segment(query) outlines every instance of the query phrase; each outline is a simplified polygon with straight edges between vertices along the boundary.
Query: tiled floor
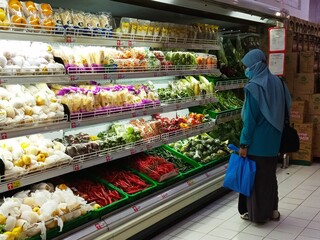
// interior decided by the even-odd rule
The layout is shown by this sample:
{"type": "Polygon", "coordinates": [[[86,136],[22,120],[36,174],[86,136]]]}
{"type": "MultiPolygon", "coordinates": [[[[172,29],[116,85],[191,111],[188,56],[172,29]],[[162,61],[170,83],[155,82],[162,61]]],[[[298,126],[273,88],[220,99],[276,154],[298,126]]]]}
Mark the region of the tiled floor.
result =
{"type": "Polygon", "coordinates": [[[203,209],[155,237],[151,240],[179,240],[183,239],[188,240],[224,240],[228,239],[239,240],[258,240],[262,239],[269,240],[289,240],[293,239],[300,240],[311,240],[320,239],[320,163],[315,163],[311,167],[290,165],[287,169],[278,168],[279,200],[279,210],[281,213],[281,218],[279,222],[269,222],[263,225],[258,225],[241,219],[237,212],[237,193],[230,193],[214,202],[203,209]]]}

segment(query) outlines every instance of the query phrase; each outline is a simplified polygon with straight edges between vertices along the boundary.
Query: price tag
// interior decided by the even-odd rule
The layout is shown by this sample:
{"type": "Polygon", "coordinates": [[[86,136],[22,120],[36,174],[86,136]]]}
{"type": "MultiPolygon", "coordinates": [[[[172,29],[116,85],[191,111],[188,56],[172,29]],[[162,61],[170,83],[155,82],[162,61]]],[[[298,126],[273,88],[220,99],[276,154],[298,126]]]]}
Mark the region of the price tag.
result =
{"type": "Polygon", "coordinates": [[[120,74],[119,72],[118,77],[118,79],[122,79],[126,77],[125,76],[124,74],[120,74]]]}
{"type": "Polygon", "coordinates": [[[154,72],[153,75],[154,77],[158,77],[160,75],[159,72],[154,72]]]}
{"type": "Polygon", "coordinates": [[[191,180],[187,181],[188,186],[190,186],[194,185],[195,181],[194,183],[194,180],[191,180]]]}
{"type": "Polygon", "coordinates": [[[7,186],[8,190],[10,190],[14,189],[13,183],[8,183],[7,186]]]}
{"type": "Polygon", "coordinates": [[[176,108],[177,110],[181,109],[181,104],[176,104],[176,108]]]}
{"type": "Polygon", "coordinates": [[[73,75],[70,76],[70,81],[75,81],[76,77],[73,75]]]}
{"type": "Polygon", "coordinates": [[[137,117],[137,113],[136,112],[132,112],[132,116],[133,118],[137,117]]]}
{"type": "Polygon", "coordinates": [[[146,116],[147,114],[147,110],[143,110],[143,115],[146,116]]]}
{"type": "Polygon", "coordinates": [[[7,139],[8,138],[7,133],[1,133],[1,139],[7,139]]]}
{"type": "Polygon", "coordinates": [[[166,139],[162,139],[163,144],[167,144],[168,142],[168,140],[166,139]]]}
{"type": "Polygon", "coordinates": [[[111,159],[110,155],[106,155],[106,160],[107,162],[111,161],[111,159]]]}
{"type": "Polygon", "coordinates": [[[9,81],[6,79],[0,79],[0,84],[7,83],[9,81]]]}
{"type": "Polygon", "coordinates": [[[71,128],[73,128],[73,129],[78,127],[79,126],[78,122],[71,122],[71,128]]]}
{"type": "Polygon", "coordinates": [[[212,175],[209,173],[205,173],[206,178],[210,178],[212,175]]]}
{"type": "Polygon", "coordinates": [[[21,186],[21,182],[18,180],[11,183],[8,183],[7,185],[7,189],[10,190],[17,188],[19,188],[21,186]]]}
{"type": "Polygon", "coordinates": [[[128,41],[128,46],[131,47],[133,46],[133,41],[131,40],[128,41]]]}
{"type": "Polygon", "coordinates": [[[161,199],[165,199],[169,196],[167,192],[160,194],[161,198],[161,199]]]}
{"type": "Polygon", "coordinates": [[[103,79],[106,79],[104,80],[109,79],[109,75],[108,74],[104,74],[103,77],[103,79]]]}
{"type": "Polygon", "coordinates": [[[70,43],[74,42],[74,38],[71,36],[67,36],[66,38],[66,42],[69,43],[70,43]]]}
{"type": "Polygon", "coordinates": [[[121,40],[117,40],[116,44],[118,45],[116,46],[121,46],[121,40]]]}
{"type": "Polygon", "coordinates": [[[132,208],[134,212],[139,212],[140,209],[141,211],[141,207],[139,206],[133,206],[132,208]]]}
{"type": "Polygon", "coordinates": [[[95,226],[97,230],[100,230],[106,227],[107,225],[105,221],[103,221],[96,223],[95,226]]]}
{"type": "Polygon", "coordinates": [[[130,154],[133,155],[135,154],[135,149],[130,149],[130,154]]]}
{"type": "Polygon", "coordinates": [[[164,71],[160,74],[163,76],[167,76],[167,72],[164,71]]]}
{"type": "Polygon", "coordinates": [[[74,171],[79,171],[81,168],[82,167],[78,164],[74,164],[73,167],[74,171]]]}

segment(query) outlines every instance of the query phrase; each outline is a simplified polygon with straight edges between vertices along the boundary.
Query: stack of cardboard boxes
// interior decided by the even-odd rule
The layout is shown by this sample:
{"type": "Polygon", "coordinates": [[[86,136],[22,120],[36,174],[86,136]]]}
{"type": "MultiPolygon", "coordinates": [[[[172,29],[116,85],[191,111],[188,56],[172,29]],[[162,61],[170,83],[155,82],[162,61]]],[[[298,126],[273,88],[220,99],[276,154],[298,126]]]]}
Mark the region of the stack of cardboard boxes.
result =
{"type": "Polygon", "coordinates": [[[292,154],[292,160],[297,161],[303,161],[308,164],[312,163],[313,157],[320,157],[320,95],[318,89],[317,90],[319,76],[318,72],[320,71],[319,64],[318,50],[316,49],[319,45],[315,43],[316,39],[320,39],[314,34],[318,34],[315,31],[311,32],[311,27],[304,32],[303,27],[291,27],[294,26],[299,26],[298,25],[290,25],[290,31],[287,31],[287,49],[284,75],[284,79],[292,95],[293,102],[291,112],[291,120],[299,134],[300,140],[300,152],[292,154]]]}

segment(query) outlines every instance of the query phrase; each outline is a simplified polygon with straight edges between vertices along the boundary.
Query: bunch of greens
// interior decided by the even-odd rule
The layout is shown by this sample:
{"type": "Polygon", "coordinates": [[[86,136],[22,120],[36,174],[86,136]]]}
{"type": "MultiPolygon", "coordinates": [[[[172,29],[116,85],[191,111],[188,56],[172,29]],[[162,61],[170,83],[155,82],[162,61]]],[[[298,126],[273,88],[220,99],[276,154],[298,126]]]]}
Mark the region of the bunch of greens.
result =
{"type": "Polygon", "coordinates": [[[199,135],[190,138],[186,140],[182,140],[175,143],[168,145],[171,147],[180,152],[186,156],[200,163],[205,164],[210,162],[224,157],[230,154],[228,147],[227,148],[228,141],[222,141],[218,138],[214,139],[207,134],[205,132],[204,134],[199,135]]]}
{"type": "Polygon", "coordinates": [[[188,52],[173,52],[169,51],[171,52],[167,52],[165,56],[165,60],[168,61],[172,62],[173,65],[197,65],[196,58],[195,54],[188,52]]]}
{"type": "Polygon", "coordinates": [[[116,123],[112,125],[111,125],[109,129],[105,131],[99,133],[98,136],[102,141],[101,145],[101,149],[111,148],[114,147],[129,143],[135,142],[142,139],[140,132],[134,127],[133,126],[129,124],[124,124],[116,123]]]}

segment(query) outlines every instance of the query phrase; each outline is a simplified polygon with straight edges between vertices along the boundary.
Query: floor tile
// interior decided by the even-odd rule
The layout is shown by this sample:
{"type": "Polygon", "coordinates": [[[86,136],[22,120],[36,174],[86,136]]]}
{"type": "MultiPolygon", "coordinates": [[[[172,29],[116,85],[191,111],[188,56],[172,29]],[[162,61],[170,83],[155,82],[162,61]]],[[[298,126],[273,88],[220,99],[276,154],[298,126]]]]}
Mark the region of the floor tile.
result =
{"type": "Polygon", "coordinates": [[[241,232],[242,233],[240,233],[233,238],[232,240],[260,240],[264,239],[263,237],[254,235],[241,232]]]}
{"type": "Polygon", "coordinates": [[[198,222],[201,223],[206,224],[212,226],[212,227],[216,227],[223,223],[226,220],[212,218],[210,217],[206,217],[202,219],[198,222]]]}
{"type": "Polygon", "coordinates": [[[300,218],[302,219],[311,220],[317,215],[320,210],[320,209],[316,208],[312,208],[303,206],[300,206],[294,210],[290,215],[292,217],[300,218]]]}
{"type": "Polygon", "coordinates": [[[315,208],[319,208],[320,206],[319,204],[320,196],[311,196],[307,198],[301,205],[302,206],[312,207],[315,208]]]}
{"type": "Polygon", "coordinates": [[[294,210],[300,205],[285,203],[280,201],[278,207],[279,205],[279,208],[283,209],[294,210]]]}
{"type": "MultiPolygon", "coordinates": [[[[320,212],[311,220],[320,222],[320,212]]],[[[319,222],[319,224],[320,224],[320,223],[319,222]]]]}
{"type": "Polygon", "coordinates": [[[189,226],[188,230],[190,230],[198,232],[207,234],[208,233],[213,230],[216,226],[213,226],[209,224],[199,223],[195,223],[190,226],[189,226]]]}
{"type": "Polygon", "coordinates": [[[275,228],[274,231],[277,231],[289,233],[296,234],[296,236],[300,234],[304,229],[304,227],[300,227],[291,225],[289,225],[285,222],[283,222],[275,228]]]}
{"type": "Polygon", "coordinates": [[[174,236],[183,230],[184,230],[183,228],[179,228],[175,226],[173,226],[163,232],[162,234],[174,236]]]}
{"type": "Polygon", "coordinates": [[[292,198],[284,197],[280,202],[291,204],[294,204],[299,205],[304,201],[301,199],[296,199],[292,198]]]}
{"type": "Polygon", "coordinates": [[[204,236],[206,235],[204,233],[200,233],[198,232],[185,229],[184,230],[175,235],[175,237],[177,237],[187,240],[196,240],[200,239],[204,236]]]}
{"type": "Polygon", "coordinates": [[[242,220],[241,222],[237,222],[229,221],[229,220],[225,222],[220,225],[219,226],[219,227],[232,230],[240,232],[248,226],[250,225],[250,221],[244,221],[242,220]]]}
{"type": "Polygon", "coordinates": [[[198,222],[202,219],[206,217],[202,215],[192,214],[194,215],[192,215],[185,219],[187,221],[198,222]]]}
{"type": "Polygon", "coordinates": [[[286,196],[286,197],[298,199],[305,199],[310,196],[313,192],[314,191],[308,190],[300,189],[296,189],[294,190],[290,193],[287,195],[286,196]]]}
{"type": "Polygon", "coordinates": [[[301,189],[314,191],[317,190],[318,187],[316,186],[309,185],[302,183],[304,184],[299,185],[297,188],[297,189],[301,189]]]}
{"type": "Polygon", "coordinates": [[[273,231],[266,237],[268,238],[278,240],[294,240],[297,236],[297,234],[290,233],[277,231],[273,231]]]}
{"type": "Polygon", "coordinates": [[[263,236],[261,237],[266,237],[270,232],[274,230],[274,228],[280,223],[274,222],[269,222],[267,223],[262,225],[254,224],[249,225],[249,226],[242,231],[242,232],[254,235],[263,236]]]}
{"type": "Polygon", "coordinates": [[[303,236],[310,237],[318,239],[320,239],[320,231],[318,230],[307,228],[305,229],[304,229],[302,233],[299,235],[303,236]]]}
{"type": "Polygon", "coordinates": [[[318,238],[314,238],[303,236],[299,236],[295,239],[298,240],[320,240],[318,238]]]}
{"type": "Polygon", "coordinates": [[[228,238],[224,238],[216,236],[208,235],[206,235],[199,240],[225,240],[228,238]]]}
{"type": "Polygon", "coordinates": [[[290,217],[290,216],[285,219],[284,218],[283,224],[291,225],[293,226],[305,228],[310,222],[309,220],[306,220],[298,218],[290,217]]]}
{"type": "Polygon", "coordinates": [[[223,237],[229,239],[231,239],[237,235],[238,233],[238,231],[234,231],[229,229],[226,229],[218,227],[219,228],[216,228],[207,234],[212,236],[223,237]]]}
{"type": "Polygon", "coordinates": [[[220,219],[224,220],[228,220],[229,219],[233,216],[237,214],[238,215],[237,211],[236,211],[233,209],[226,211],[215,211],[211,213],[208,217],[220,219]]]}
{"type": "Polygon", "coordinates": [[[315,221],[311,221],[308,225],[307,228],[318,230],[320,231],[320,222],[315,221]]]}

